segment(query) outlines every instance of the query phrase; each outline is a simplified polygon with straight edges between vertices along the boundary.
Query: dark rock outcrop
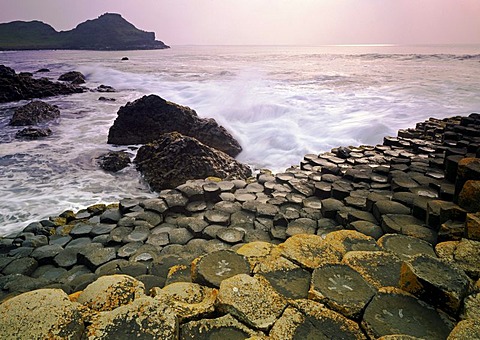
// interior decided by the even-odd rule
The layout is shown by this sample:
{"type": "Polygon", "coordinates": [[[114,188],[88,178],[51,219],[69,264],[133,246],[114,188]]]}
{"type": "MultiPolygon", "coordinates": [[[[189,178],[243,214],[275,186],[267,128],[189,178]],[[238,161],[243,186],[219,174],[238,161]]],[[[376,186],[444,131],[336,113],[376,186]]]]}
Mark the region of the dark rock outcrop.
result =
{"type": "Polygon", "coordinates": [[[9,125],[15,126],[19,126],[34,125],[42,123],[56,119],[60,116],[60,112],[57,106],[51,105],[47,103],[40,101],[34,101],[16,109],[12,118],[9,125]]]}
{"type": "Polygon", "coordinates": [[[53,132],[48,128],[28,127],[17,132],[15,136],[16,138],[35,139],[46,137],[50,136],[53,132]]]}
{"type": "Polygon", "coordinates": [[[99,158],[100,167],[106,171],[115,172],[119,171],[125,168],[131,163],[130,158],[128,153],[124,152],[117,152],[113,151],[104,155],[99,158]]]}
{"type": "Polygon", "coordinates": [[[66,81],[71,83],[74,84],[81,84],[85,83],[85,76],[81,73],[77,71],[71,71],[61,75],[58,80],[62,81],[66,81]]]}
{"type": "Polygon", "coordinates": [[[123,18],[120,14],[110,13],[106,13],[97,18],[81,23],[73,30],[57,32],[52,26],[39,21],[17,21],[0,24],[0,50],[21,50],[62,49],[99,50],[128,50],[163,49],[170,48],[161,41],[155,40],[155,33],[140,30],[123,18]]]}
{"type": "Polygon", "coordinates": [[[232,177],[245,178],[251,176],[251,171],[248,166],[238,162],[224,153],[209,147],[200,142],[194,138],[182,135],[179,133],[168,133],[163,135],[156,141],[140,148],[134,161],[146,180],[153,190],[159,190],[167,188],[173,188],[185,182],[190,179],[201,179],[209,177],[232,178],[232,177]]]}
{"type": "Polygon", "coordinates": [[[31,77],[27,77],[19,75],[12,69],[3,65],[0,65],[0,103],[14,101],[36,98],[50,97],[51,96],[62,95],[85,92],[83,88],[75,85],[56,82],[53,82],[45,78],[37,79],[31,77]]]}
{"type": "Polygon", "coordinates": [[[195,111],[187,107],[170,102],[156,95],[150,95],[143,97],[120,108],[118,115],[113,125],[110,129],[108,139],[108,143],[121,145],[150,143],[159,138],[162,134],[176,131],[184,135],[196,138],[200,142],[234,157],[241,152],[241,147],[226,129],[218,125],[214,119],[200,119],[195,111]]]}

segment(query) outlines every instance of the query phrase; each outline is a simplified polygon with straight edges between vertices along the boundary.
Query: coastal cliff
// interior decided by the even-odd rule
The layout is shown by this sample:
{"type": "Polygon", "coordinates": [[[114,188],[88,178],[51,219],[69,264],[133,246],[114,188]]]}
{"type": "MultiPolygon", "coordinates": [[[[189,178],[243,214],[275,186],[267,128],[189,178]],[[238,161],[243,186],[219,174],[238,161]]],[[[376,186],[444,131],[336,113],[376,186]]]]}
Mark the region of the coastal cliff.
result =
{"type": "Polygon", "coordinates": [[[98,50],[138,50],[163,49],[170,48],[161,41],[155,40],[155,33],[143,31],[138,29],[132,24],[125,20],[120,14],[110,13],[105,13],[96,19],[84,21],[71,30],[58,32],[51,26],[40,21],[17,21],[0,24],[0,50],[24,50],[57,49],[98,50]]]}

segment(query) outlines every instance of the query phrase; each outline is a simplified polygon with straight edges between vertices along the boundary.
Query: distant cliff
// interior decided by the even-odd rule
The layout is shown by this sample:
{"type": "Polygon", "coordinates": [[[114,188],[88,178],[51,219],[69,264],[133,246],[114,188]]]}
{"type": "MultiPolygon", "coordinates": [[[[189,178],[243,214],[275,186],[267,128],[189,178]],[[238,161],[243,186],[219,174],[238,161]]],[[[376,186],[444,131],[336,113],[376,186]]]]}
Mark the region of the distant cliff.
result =
{"type": "Polygon", "coordinates": [[[155,32],[146,32],[138,29],[132,24],[125,20],[120,14],[107,13],[94,20],[88,20],[80,24],[73,30],[57,32],[53,27],[40,21],[17,21],[0,24],[0,50],[21,50],[44,49],[69,49],[92,50],[132,50],[163,49],[170,48],[161,41],[155,40],[155,32]]]}

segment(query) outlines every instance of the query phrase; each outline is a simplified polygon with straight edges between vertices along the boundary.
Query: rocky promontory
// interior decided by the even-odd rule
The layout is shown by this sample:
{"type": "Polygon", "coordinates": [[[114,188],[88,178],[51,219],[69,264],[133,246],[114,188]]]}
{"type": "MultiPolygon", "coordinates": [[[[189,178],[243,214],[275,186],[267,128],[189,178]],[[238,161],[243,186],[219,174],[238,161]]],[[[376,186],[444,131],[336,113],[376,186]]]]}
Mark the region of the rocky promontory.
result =
{"type": "Polygon", "coordinates": [[[301,164],[276,175],[264,170],[247,180],[212,178],[188,181],[174,188],[160,191],[155,199],[125,198],[117,204],[92,206],[77,212],[67,211],[58,216],[30,224],[21,232],[0,238],[0,332],[4,338],[106,338],[115,337],[177,339],[208,339],[212,338],[255,339],[478,339],[480,335],[480,209],[480,114],[467,116],[428,120],[411,129],[398,131],[398,137],[385,137],[383,145],[336,148],[327,153],[306,155],[301,164]]]}
{"type": "Polygon", "coordinates": [[[0,50],[34,50],[57,49],[92,50],[140,50],[163,49],[170,48],[161,41],[155,40],[155,33],[140,30],[123,18],[120,14],[110,13],[105,13],[97,18],[81,23],[75,28],[71,30],[58,32],[51,26],[39,21],[17,21],[0,24],[0,50]]]}

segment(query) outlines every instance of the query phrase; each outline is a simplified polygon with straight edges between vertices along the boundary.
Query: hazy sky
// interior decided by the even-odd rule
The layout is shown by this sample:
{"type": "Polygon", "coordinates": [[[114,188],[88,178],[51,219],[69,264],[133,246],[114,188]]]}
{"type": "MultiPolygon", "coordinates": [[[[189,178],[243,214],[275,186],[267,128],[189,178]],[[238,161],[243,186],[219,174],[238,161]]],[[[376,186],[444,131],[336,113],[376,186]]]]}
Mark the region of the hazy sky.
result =
{"type": "Polygon", "coordinates": [[[405,44],[480,43],[480,0],[0,0],[0,23],[16,20],[40,20],[48,23],[58,30],[72,29],[80,22],[97,17],[106,12],[117,12],[140,29],[156,32],[157,39],[171,45],[192,44],[262,44],[266,45],[285,44],[315,45],[330,44],[365,44],[380,43],[405,44]]]}

